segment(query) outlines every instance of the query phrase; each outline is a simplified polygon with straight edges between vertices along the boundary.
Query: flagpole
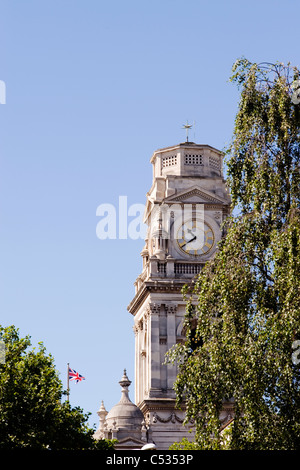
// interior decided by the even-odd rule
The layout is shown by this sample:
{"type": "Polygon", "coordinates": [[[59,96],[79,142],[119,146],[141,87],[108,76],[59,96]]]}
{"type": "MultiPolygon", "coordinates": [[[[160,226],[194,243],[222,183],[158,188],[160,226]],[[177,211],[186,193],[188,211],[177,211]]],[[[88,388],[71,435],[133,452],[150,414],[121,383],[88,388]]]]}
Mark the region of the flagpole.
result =
{"type": "Polygon", "coordinates": [[[70,392],[69,383],[69,363],[67,363],[67,400],[69,403],[69,396],[70,392]]]}

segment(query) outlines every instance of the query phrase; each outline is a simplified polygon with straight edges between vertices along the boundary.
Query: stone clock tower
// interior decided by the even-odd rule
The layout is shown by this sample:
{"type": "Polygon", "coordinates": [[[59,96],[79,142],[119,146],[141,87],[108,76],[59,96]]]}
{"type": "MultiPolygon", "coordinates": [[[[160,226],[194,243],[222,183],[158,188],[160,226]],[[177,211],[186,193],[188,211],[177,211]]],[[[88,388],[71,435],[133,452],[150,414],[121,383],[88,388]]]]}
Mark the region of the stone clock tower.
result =
{"type": "Polygon", "coordinates": [[[145,214],[145,223],[149,226],[144,248],[141,253],[143,261],[143,268],[135,283],[135,295],[128,308],[134,319],[135,345],[135,402],[144,415],[144,425],[147,430],[147,441],[155,443],[158,449],[168,449],[170,445],[184,437],[192,439],[188,426],[183,426],[184,412],[175,408],[175,396],[173,385],[176,378],[176,366],[164,364],[166,352],[175,344],[184,340],[183,323],[185,307],[181,291],[183,286],[191,281],[201,270],[205,262],[213,257],[222,234],[221,224],[229,212],[230,200],[223,176],[223,156],[222,152],[208,145],[187,142],[155,151],[151,159],[153,167],[153,184],[147,195],[145,214]]]}

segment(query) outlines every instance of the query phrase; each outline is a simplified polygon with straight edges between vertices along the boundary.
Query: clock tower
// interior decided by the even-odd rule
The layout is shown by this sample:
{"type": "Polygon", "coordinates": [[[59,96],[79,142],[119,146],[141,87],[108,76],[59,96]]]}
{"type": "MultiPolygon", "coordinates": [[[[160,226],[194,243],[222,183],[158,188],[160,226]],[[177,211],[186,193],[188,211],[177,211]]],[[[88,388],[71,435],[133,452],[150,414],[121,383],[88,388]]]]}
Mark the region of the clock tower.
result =
{"type": "Polygon", "coordinates": [[[143,262],[142,271],[135,283],[135,295],[128,308],[134,319],[135,345],[135,402],[143,413],[148,434],[147,439],[155,443],[158,449],[168,449],[171,444],[185,437],[191,440],[193,435],[189,433],[193,423],[183,427],[184,411],[175,408],[175,394],[173,387],[177,372],[175,365],[164,364],[166,352],[174,345],[185,340],[183,325],[185,306],[181,291],[183,286],[191,281],[201,270],[206,261],[213,257],[222,234],[221,224],[229,213],[230,199],[223,176],[223,153],[208,145],[203,145],[187,142],[155,151],[150,161],[153,166],[153,182],[147,196],[144,220],[148,227],[145,245],[141,253],[143,262]]]}

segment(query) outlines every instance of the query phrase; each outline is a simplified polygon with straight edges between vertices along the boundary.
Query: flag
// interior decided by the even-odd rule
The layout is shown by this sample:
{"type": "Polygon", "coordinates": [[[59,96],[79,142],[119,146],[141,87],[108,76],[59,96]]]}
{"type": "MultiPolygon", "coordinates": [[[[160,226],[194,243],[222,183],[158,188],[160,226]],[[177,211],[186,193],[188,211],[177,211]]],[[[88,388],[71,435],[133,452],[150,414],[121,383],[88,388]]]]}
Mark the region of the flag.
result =
{"type": "Polygon", "coordinates": [[[69,380],[75,380],[76,382],[77,383],[83,381],[81,380],[85,380],[85,377],[84,377],[74,370],[69,367],[69,380]]]}

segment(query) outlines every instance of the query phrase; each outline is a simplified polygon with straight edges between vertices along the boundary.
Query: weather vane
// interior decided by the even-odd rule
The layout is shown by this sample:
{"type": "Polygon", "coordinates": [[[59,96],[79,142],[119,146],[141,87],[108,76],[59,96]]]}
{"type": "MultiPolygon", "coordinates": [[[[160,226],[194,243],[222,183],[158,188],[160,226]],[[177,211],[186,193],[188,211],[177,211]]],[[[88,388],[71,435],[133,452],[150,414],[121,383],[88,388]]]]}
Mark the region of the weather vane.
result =
{"type": "Polygon", "coordinates": [[[183,127],[183,129],[186,129],[186,140],[187,138],[186,142],[188,142],[188,134],[189,128],[190,130],[193,126],[192,124],[188,124],[188,120],[187,122],[183,127]]]}

